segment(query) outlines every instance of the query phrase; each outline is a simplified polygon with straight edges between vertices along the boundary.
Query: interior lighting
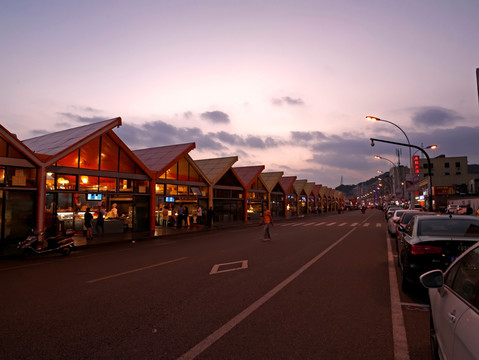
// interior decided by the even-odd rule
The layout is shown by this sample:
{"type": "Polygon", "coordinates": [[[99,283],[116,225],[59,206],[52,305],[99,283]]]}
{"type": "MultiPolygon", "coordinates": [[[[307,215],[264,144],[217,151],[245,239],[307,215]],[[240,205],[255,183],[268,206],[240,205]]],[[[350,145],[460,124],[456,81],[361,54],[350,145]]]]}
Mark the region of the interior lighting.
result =
{"type": "Polygon", "coordinates": [[[83,184],[87,184],[89,181],[89,180],[88,176],[81,176],[81,181],[83,184]]]}

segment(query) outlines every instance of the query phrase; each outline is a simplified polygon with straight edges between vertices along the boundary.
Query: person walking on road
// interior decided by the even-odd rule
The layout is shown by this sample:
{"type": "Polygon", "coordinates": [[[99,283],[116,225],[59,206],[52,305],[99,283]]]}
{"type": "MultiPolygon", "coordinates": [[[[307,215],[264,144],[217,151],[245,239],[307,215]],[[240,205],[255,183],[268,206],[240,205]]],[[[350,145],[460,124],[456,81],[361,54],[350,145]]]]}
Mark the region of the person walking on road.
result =
{"type": "Polygon", "coordinates": [[[92,232],[92,224],[93,216],[90,212],[90,208],[87,208],[85,213],[84,216],[84,225],[86,229],[86,236],[87,240],[91,240],[93,239],[92,232]]]}
{"type": "Polygon", "coordinates": [[[264,222],[263,228],[264,232],[263,241],[271,241],[270,230],[270,229],[273,225],[273,221],[272,218],[271,213],[267,206],[264,207],[263,218],[263,224],[264,222]]]}

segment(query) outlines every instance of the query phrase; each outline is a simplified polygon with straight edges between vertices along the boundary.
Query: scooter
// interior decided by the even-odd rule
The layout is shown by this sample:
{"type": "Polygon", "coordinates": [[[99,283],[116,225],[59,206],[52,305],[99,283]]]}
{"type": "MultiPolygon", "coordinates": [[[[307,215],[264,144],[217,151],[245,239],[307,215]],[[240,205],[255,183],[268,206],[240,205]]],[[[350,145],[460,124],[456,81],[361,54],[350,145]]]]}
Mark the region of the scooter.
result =
{"type": "Polygon", "coordinates": [[[32,230],[32,234],[24,240],[19,242],[17,248],[22,251],[22,257],[26,258],[31,255],[37,254],[56,253],[60,253],[65,256],[69,255],[74,248],[74,239],[73,241],[74,230],[67,230],[64,234],[44,239],[43,240],[44,243],[46,240],[47,246],[42,248],[42,241],[38,241],[44,237],[42,232],[37,233],[32,230]]]}

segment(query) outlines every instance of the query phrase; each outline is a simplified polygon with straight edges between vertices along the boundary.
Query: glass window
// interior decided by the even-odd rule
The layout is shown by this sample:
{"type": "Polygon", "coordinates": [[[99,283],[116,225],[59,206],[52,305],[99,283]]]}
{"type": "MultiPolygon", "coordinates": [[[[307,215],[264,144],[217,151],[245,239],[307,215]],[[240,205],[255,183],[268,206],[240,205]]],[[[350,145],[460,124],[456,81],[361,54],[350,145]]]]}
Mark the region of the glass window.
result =
{"type": "Polygon", "coordinates": [[[2,138],[0,138],[0,156],[5,157],[7,156],[7,142],[2,138]]]}
{"type": "Polygon", "coordinates": [[[177,185],[166,184],[166,195],[170,196],[171,195],[178,195],[177,185]]]}
{"type": "Polygon", "coordinates": [[[156,189],[156,194],[162,194],[163,196],[165,189],[164,191],[165,185],[163,184],[157,184],[155,185],[156,189]]]}
{"type": "Polygon", "coordinates": [[[0,179],[3,176],[3,183],[10,186],[19,187],[36,187],[36,169],[23,168],[11,167],[5,167],[3,175],[0,173],[0,179]]]}
{"type": "Polygon", "coordinates": [[[108,136],[102,136],[101,145],[101,157],[100,164],[101,170],[112,171],[118,171],[118,154],[119,148],[117,144],[113,142],[113,140],[108,136]]]}
{"type": "Polygon", "coordinates": [[[68,193],[58,193],[58,211],[73,211],[73,198],[72,194],[68,193]]]}
{"type": "Polygon", "coordinates": [[[461,297],[466,301],[472,304],[477,304],[477,299],[479,296],[479,249],[476,249],[468,253],[454,266],[454,271],[451,271],[452,275],[447,277],[446,279],[452,289],[461,297]]]}
{"type": "Polygon", "coordinates": [[[96,138],[80,148],[80,168],[89,169],[99,169],[99,165],[100,143],[100,138],[96,138]]]}
{"type": "Polygon", "coordinates": [[[449,168],[449,162],[445,162],[445,165],[444,163],[445,168],[449,168]]]}
{"type": "Polygon", "coordinates": [[[197,182],[201,181],[201,179],[199,175],[195,169],[190,165],[189,168],[189,180],[192,181],[197,181],[197,182]]]}
{"type": "Polygon", "coordinates": [[[178,195],[188,195],[188,186],[180,185],[178,185],[178,195]]]}
{"type": "Polygon", "coordinates": [[[57,166],[63,166],[67,167],[78,168],[78,158],[79,154],[78,150],[76,150],[71,153],[63,158],[57,161],[57,166]]]}
{"type": "Polygon", "coordinates": [[[5,167],[1,166],[0,167],[0,185],[6,184],[5,183],[5,167]]]}
{"type": "Polygon", "coordinates": [[[24,156],[19,153],[13,146],[9,145],[8,148],[8,157],[15,158],[24,158],[24,156]]]}
{"type": "Polygon", "coordinates": [[[176,163],[168,170],[167,170],[166,174],[166,178],[168,179],[172,179],[177,180],[178,176],[178,163],[176,163]]]}
{"type": "Polygon", "coordinates": [[[129,173],[135,173],[135,164],[130,158],[124,151],[120,149],[120,159],[119,170],[120,172],[129,173]]]}
{"type": "Polygon", "coordinates": [[[188,170],[189,166],[189,163],[183,157],[178,163],[178,180],[180,180],[187,181],[189,178],[188,170]]]}
{"type": "Polygon", "coordinates": [[[456,168],[460,168],[461,166],[460,162],[455,162],[455,164],[456,168]]]}
{"type": "MultiPolygon", "coordinates": [[[[59,190],[76,190],[76,186],[77,178],[75,175],[71,175],[57,174],[56,177],[56,189],[59,190]]],[[[47,178],[48,180],[48,176],[47,174],[47,178]]]]}
{"type": "Polygon", "coordinates": [[[100,191],[109,192],[116,192],[116,179],[114,178],[100,177],[100,181],[99,188],[100,191]]]}
{"type": "Polygon", "coordinates": [[[137,180],[134,181],[135,186],[134,188],[134,192],[141,193],[147,193],[149,190],[149,181],[137,180]]]}
{"type": "Polygon", "coordinates": [[[124,179],[120,179],[119,186],[119,191],[122,192],[133,192],[133,180],[124,179]]]}
{"type": "Polygon", "coordinates": [[[82,191],[93,191],[97,192],[99,189],[99,182],[98,177],[94,176],[86,176],[82,175],[81,177],[80,175],[79,189],[82,191]]]}

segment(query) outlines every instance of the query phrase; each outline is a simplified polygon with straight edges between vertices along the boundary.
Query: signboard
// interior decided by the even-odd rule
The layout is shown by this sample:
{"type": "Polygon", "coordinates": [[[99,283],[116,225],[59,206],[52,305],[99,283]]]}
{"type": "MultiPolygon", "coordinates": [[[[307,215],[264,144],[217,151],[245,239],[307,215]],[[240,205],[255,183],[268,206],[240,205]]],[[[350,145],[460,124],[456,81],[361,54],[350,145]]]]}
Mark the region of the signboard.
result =
{"type": "Polygon", "coordinates": [[[414,156],[413,159],[413,166],[414,172],[415,174],[419,174],[419,156],[414,156]]]}
{"type": "Polygon", "coordinates": [[[406,189],[408,192],[412,192],[420,190],[419,189],[419,174],[417,173],[413,173],[415,174],[406,174],[406,189]]]}
{"type": "Polygon", "coordinates": [[[455,190],[455,186],[434,186],[433,189],[433,194],[436,195],[455,195],[456,191],[455,190]]]}

